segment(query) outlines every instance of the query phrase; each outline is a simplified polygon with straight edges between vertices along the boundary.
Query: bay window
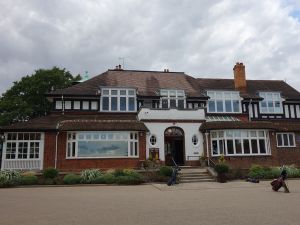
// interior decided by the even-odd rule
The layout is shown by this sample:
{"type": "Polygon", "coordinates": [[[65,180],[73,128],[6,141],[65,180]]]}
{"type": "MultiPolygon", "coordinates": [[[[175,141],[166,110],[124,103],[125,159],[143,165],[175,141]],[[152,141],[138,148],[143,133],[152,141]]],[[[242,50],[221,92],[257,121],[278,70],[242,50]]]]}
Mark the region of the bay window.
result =
{"type": "Polygon", "coordinates": [[[40,153],[42,142],[42,137],[41,133],[7,133],[6,140],[6,145],[4,153],[4,158],[7,159],[39,159],[40,157],[40,153]]]}
{"type": "Polygon", "coordinates": [[[211,152],[213,156],[218,156],[223,154],[225,155],[232,156],[236,155],[240,156],[255,155],[265,155],[270,154],[269,147],[269,140],[267,131],[263,130],[223,130],[221,131],[211,131],[211,152]]]}
{"type": "Polygon", "coordinates": [[[208,91],[207,94],[210,98],[208,101],[208,112],[211,113],[240,113],[241,111],[241,106],[239,92],[233,91],[208,91]]]}
{"type": "Polygon", "coordinates": [[[136,101],[136,90],[134,89],[130,89],[110,88],[102,88],[101,91],[101,111],[115,111],[119,112],[126,111],[131,111],[133,112],[137,110],[136,101]]]}
{"type": "Polygon", "coordinates": [[[260,92],[258,95],[264,99],[260,102],[260,112],[263,113],[283,113],[282,102],[280,93],[272,92],[260,92]]]}
{"type": "Polygon", "coordinates": [[[68,132],[67,149],[67,158],[111,158],[134,157],[138,157],[138,132],[109,132],[104,131],[100,132],[68,132]]]}
{"type": "Polygon", "coordinates": [[[163,89],[160,91],[161,99],[161,108],[165,109],[172,108],[178,108],[182,109],[185,108],[185,101],[186,103],[185,92],[182,90],[171,90],[163,89]]]}

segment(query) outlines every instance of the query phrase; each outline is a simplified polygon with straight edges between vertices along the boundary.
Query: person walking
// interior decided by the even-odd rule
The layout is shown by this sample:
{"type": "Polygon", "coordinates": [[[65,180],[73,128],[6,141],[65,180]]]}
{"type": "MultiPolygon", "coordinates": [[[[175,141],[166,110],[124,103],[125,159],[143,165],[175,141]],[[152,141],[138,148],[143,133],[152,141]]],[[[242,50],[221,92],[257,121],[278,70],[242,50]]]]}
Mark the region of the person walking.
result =
{"type": "Polygon", "coordinates": [[[287,177],[287,172],[285,167],[283,165],[282,170],[278,179],[276,179],[271,182],[272,188],[274,191],[278,191],[282,186],[284,188],[284,192],[287,193],[289,193],[290,192],[287,185],[285,181],[286,181],[287,177]]]}
{"type": "Polygon", "coordinates": [[[285,167],[283,167],[283,168],[280,175],[283,188],[284,188],[285,193],[289,193],[290,192],[285,181],[287,178],[287,172],[285,167]]]}

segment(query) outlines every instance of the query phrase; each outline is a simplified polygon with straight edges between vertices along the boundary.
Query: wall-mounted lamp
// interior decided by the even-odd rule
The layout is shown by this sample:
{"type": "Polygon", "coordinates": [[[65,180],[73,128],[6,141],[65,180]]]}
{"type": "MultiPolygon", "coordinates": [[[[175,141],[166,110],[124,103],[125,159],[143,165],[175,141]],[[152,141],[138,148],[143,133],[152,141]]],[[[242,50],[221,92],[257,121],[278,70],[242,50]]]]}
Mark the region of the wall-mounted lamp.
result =
{"type": "Polygon", "coordinates": [[[5,135],[1,134],[0,137],[0,142],[5,142],[5,135]]]}

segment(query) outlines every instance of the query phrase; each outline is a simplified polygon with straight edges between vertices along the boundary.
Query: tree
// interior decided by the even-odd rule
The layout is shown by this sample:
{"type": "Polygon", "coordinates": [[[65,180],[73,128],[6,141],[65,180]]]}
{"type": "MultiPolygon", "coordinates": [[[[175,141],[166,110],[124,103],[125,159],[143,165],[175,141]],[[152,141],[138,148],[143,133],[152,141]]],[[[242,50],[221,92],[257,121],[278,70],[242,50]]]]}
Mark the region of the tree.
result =
{"type": "Polygon", "coordinates": [[[7,125],[14,122],[24,121],[47,114],[51,109],[52,105],[45,96],[45,94],[53,90],[65,88],[71,86],[73,82],[81,79],[80,74],[73,78],[72,74],[64,69],[61,69],[57,67],[53,67],[52,69],[42,69],[36,70],[34,74],[25,76],[19,81],[14,82],[14,85],[8,90],[0,97],[0,125],[7,125]]]}

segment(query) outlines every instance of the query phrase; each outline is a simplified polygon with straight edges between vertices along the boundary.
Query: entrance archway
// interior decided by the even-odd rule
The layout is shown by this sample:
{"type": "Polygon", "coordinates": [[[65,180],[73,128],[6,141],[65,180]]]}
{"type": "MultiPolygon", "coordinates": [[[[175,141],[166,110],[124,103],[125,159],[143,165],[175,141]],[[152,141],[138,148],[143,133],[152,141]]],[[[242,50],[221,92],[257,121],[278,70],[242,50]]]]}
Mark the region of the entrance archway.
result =
{"type": "Polygon", "coordinates": [[[177,127],[169,127],[164,131],[165,151],[165,164],[171,166],[175,165],[174,164],[172,160],[172,158],[173,158],[177,165],[184,165],[184,132],[181,128],[177,127]]]}

